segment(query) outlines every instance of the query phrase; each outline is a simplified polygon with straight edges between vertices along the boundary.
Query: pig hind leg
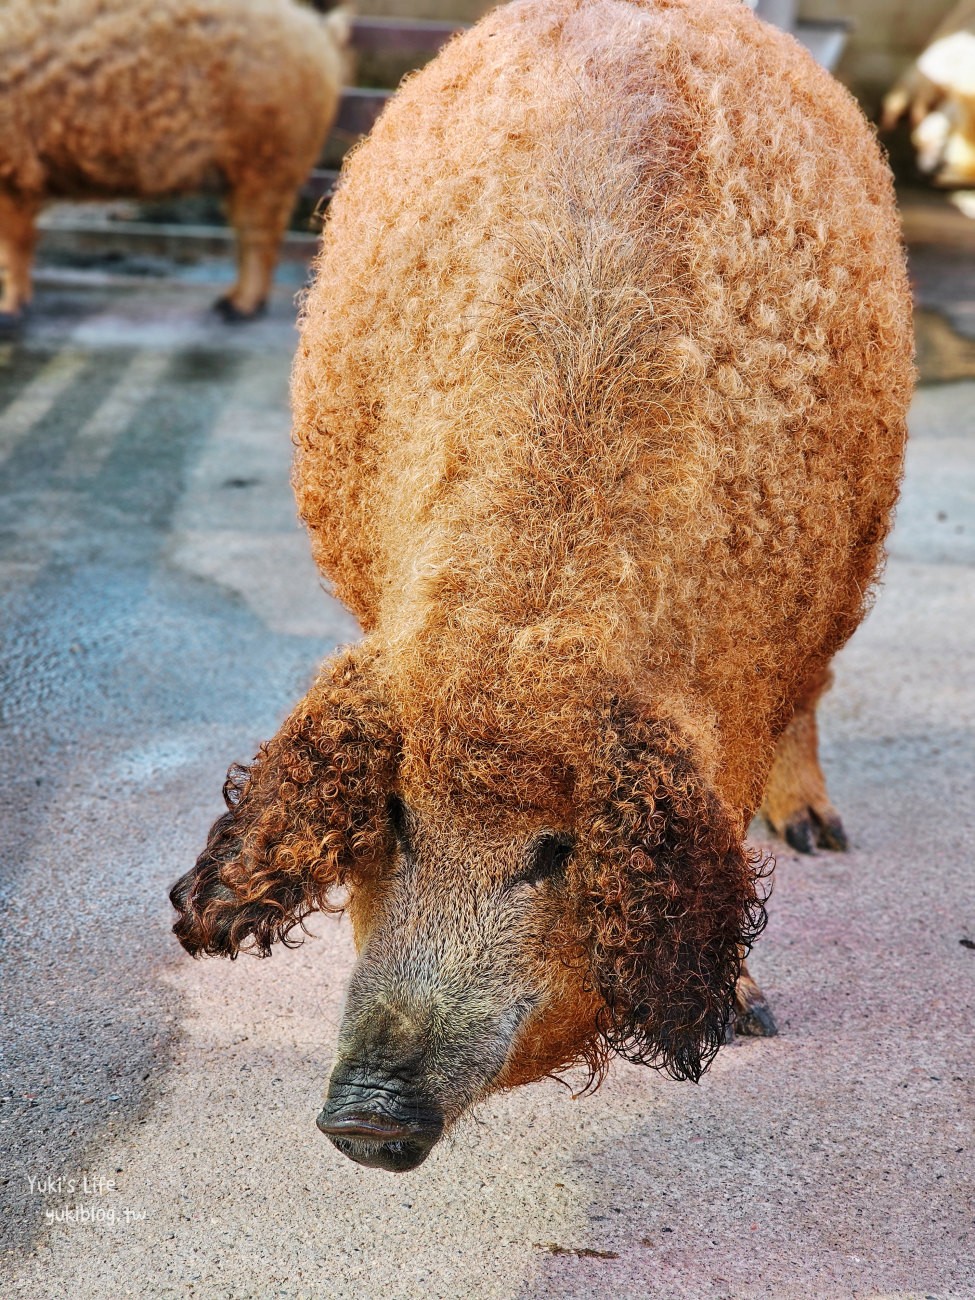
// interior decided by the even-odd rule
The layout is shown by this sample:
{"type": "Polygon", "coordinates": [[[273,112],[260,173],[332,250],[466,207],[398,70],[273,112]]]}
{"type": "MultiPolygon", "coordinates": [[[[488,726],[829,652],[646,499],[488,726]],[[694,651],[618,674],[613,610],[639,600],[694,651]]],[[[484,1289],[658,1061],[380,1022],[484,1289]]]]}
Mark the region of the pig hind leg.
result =
{"type": "Polygon", "coordinates": [[[792,848],[801,853],[813,853],[816,846],[839,851],[847,848],[847,838],[839,815],[829,798],[818,755],[818,731],[815,711],[818,700],[830,683],[831,675],[826,673],[818,684],[802,698],[791,721],[779,739],[771,771],[768,778],[761,808],[762,815],[773,831],[782,836],[792,848]]]}
{"type": "Polygon", "coordinates": [[[0,296],[0,324],[15,322],[31,299],[31,270],[36,237],[37,204],[32,201],[0,193],[0,275],[4,284],[0,296]]]}
{"type": "Polygon", "coordinates": [[[217,301],[215,307],[225,320],[235,322],[254,318],[263,311],[269,293],[281,241],[295,201],[295,186],[276,186],[265,177],[257,184],[241,184],[232,190],[228,203],[228,214],[235,231],[237,250],[237,281],[229,293],[217,301]]]}

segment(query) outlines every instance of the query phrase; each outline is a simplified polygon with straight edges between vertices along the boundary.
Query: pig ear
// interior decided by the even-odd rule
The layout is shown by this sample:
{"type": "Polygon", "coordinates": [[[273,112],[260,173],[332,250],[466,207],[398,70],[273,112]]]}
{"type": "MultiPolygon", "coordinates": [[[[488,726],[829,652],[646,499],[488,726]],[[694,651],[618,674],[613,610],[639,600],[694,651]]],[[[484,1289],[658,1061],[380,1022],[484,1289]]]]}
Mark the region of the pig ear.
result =
{"type": "Polygon", "coordinates": [[[313,910],[327,908],[329,891],[392,849],[386,804],[398,757],[398,743],[386,711],[351,653],[328,663],[312,689],[248,767],[232,766],[223,790],[228,810],[214,823],[205,849],[193,869],[178,881],[169,895],[180,916],[173,930],[189,953],[236,956],[243,945],[267,956],[274,940],[283,940],[313,910]]]}
{"type": "Polygon", "coordinates": [[[589,955],[592,982],[604,1002],[598,1026],[607,1047],[633,1062],[652,1065],[679,1079],[698,1080],[724,1039],[742,959],[765,924],[765,895],[758,886],[765,872],[744,845],[736,822],[703,778],[691,746],[676,725],[645,719],[627,706],[615,704],[608,714],[589,813],[588,850],[579,856],[586,877],[580,900],[584,941],[589,955]]]}

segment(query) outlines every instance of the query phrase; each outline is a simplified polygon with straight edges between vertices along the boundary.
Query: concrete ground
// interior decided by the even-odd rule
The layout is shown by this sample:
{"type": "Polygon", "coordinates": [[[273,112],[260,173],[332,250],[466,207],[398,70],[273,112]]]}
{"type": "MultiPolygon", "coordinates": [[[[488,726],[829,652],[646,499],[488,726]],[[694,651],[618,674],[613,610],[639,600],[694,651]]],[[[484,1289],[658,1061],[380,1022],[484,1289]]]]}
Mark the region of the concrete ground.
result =
{"type": "Polygon", "coordinates": [[[0,1138],[0,1295],[74,1300],[464,1297],[504,1300],[606,1297],[945,1300],[975,1297],[975,883],[975,256],[929,243],[915,254],[925,383],[916,397],[906,483],[884,588],[871,617],[842,656],[823,716],[825,766],[854,848],[803,859],[780,847],[769,925],[751,964],[776,1009],[781,1036],[728,1047],[698,1088],[620,1064],[596,1097],[578,1101],[553,1081],[490,1100],[412,1175],[392,1176],[344,1161],[314,1128],[353,952],[345,924],[323,919],[304,948],[261,961],[191,963],[171,939],[167,888],[200,851],[228,762],[251,756],[334,645],[356,636],[351,619],[321,591],[289,498],[287,376],[294,340],[290,288],[281,287],[266,321],[230,330],[208,315],[205,276],[150,280],[50,272],[40,277],[37,308],[21,339],[0,344],[0,624],[4,632],[2,883],[0,1138]]]}

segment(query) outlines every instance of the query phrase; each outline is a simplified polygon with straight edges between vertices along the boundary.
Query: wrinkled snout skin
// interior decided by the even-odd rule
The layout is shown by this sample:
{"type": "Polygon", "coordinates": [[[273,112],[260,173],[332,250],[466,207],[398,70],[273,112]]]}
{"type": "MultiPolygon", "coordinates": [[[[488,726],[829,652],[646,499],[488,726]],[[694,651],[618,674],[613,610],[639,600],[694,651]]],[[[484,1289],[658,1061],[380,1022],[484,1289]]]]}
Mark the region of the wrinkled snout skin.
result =
{"type": "Polygon", "coordinates": [[[499,1088],[537,1078],[576,1054],[577,1039],[592,1029],[596,1003],[579,1019],[579,1002],[586,1003],[580,973],[564,963],[546,961],[554,929],[567,903],[559,871],[540,877],[536,853],[546,832],[528,824],[498,840],[476,827],[452,827],[448,833],[413,818],[402,829],[388,877],[360,883],[349,903],[360,957],[349,987],[336,1058],[318,1125],[340,1151],[359,1163],[399,1172],[418,1167],[448,1126],[480,1099],[499,1088]]]}

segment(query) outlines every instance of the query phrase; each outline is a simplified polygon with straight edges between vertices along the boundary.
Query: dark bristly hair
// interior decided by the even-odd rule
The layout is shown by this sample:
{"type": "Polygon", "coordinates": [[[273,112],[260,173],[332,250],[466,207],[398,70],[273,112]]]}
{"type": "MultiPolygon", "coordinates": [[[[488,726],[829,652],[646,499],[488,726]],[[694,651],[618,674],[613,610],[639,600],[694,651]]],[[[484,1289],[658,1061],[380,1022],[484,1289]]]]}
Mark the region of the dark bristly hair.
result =
{"type": "Polygon", "coordinates": [[[769,871],[760,854],[743,845],[739,828],[705,780],[686,736],[671,722],[645,719],[627,704],[613,703],[606,720],[603,752],[596,766],[588,817],[589,853],[580,855],[576,885],[583,943],[590,957],[592,982],[605,1001],[597,1027],[608,1049],[631,1061],[661,1068],[676,1079],[699,1080],[724,1039],[742,959],[765,925],[767,892],[759,884],[769,871]]]}

